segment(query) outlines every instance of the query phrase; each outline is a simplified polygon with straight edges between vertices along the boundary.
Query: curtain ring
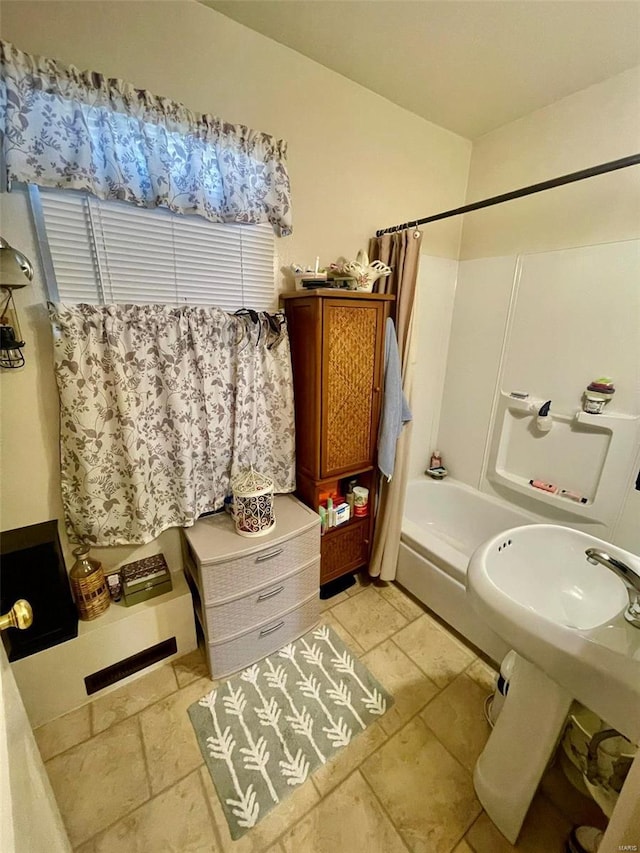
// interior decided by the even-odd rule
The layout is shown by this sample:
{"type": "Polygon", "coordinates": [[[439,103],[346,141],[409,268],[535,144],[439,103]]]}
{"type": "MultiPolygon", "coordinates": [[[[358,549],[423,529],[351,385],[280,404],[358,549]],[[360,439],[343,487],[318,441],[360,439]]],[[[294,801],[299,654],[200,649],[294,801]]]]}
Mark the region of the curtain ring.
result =
{"type": "Polygon", "coordinates": [[[418,221],[414,221],[413,226],[414,229],[413,236],[414,239],[418,239],[422,236],[420,231],[418,227],[418,221]]]}

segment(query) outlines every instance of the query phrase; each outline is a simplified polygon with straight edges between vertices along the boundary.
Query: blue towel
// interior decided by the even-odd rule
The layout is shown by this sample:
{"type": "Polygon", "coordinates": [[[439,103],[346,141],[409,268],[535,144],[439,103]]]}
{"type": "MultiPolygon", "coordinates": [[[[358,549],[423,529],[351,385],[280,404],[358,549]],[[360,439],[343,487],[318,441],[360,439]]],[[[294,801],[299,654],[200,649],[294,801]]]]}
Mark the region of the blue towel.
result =
{"type": "Polygon", "coordinates": [[[402,388],[401,366],[394,324],[389,317],[386,322],[385,337],[385,352],[384,385],[381,418],[378,439],[378,466],[381,472],[390,481],[394,472],[396,449],[397,441],[402,431],[403,425],[412,420],[412,414],[402,388]]]}

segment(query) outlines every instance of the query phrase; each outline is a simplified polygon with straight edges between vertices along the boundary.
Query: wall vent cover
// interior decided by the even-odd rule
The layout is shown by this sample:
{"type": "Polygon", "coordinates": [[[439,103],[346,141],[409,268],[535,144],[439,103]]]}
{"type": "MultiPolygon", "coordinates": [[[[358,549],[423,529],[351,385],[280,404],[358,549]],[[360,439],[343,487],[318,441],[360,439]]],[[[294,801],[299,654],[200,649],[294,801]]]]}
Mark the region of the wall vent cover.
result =
{"type": "Polygon", "coordinates": [[[172,637],[105,668],[85,677],[86,695],[90,695],[127,677],[159,661],[171,656],[177,652],[177,645],[176,638],[172,637]]]}

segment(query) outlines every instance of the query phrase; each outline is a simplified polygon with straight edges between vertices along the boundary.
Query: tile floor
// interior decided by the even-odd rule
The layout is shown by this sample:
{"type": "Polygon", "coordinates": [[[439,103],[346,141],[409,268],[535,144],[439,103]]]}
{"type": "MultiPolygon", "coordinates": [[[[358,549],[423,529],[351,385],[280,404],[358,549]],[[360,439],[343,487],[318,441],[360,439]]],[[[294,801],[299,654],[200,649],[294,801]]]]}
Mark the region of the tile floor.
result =
{"type": "Polygon", "coordinates": [[[560,853],[572,823],[542,793],[538,793],[515,849],[496,831],[475,796],[470,773],[490,731],[483,714],[483,701],[492,688],[495,673],[479,658],[396,585],[375,585],[362,576],[354,587],[325,602],[323,616],[395,698],[394,708],[357,738],[237,843],[231,840],[215,789],[203,761],[185,709],[213,687],[199,650],[36,730],[36,735],[73,847],[82,853],[159,853],[164,850],[179,853],[360,853],[505,853],[514,849],[528,853],[560,853]]]}

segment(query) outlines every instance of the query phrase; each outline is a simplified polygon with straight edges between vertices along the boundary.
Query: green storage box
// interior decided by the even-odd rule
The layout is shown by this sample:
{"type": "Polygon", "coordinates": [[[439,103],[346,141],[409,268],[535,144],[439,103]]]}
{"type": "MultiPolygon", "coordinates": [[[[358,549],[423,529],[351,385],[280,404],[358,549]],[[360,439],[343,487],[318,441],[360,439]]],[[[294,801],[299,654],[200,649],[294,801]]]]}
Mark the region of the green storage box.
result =
{"type": "Polygon", "coordinates": [[[122,567],[120,571],[122,582],[122,590],[124,605],[129,606],[134,605],[172,590],[172,584],[171,575],[163,555],[161,554],[129,563],[122,567]]]}

